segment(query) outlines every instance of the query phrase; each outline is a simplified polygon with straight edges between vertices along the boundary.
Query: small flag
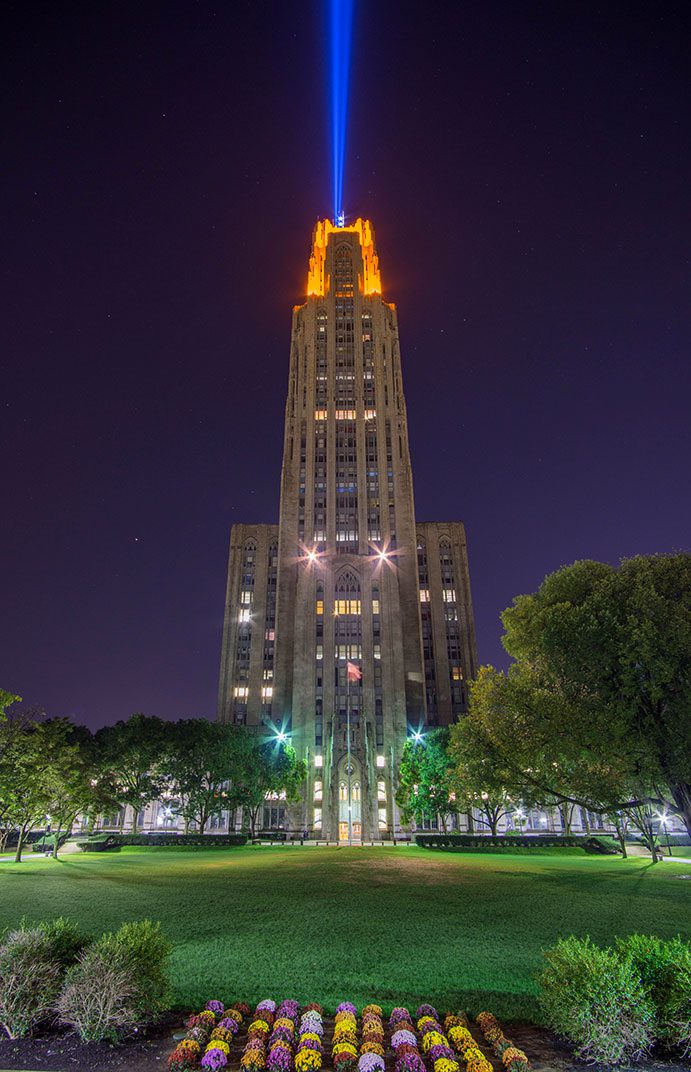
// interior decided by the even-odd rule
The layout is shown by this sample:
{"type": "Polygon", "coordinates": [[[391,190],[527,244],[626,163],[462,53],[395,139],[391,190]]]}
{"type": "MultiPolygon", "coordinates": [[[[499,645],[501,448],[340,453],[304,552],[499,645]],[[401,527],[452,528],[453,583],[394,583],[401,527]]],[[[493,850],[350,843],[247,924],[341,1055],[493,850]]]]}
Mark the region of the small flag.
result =
{"type": "Polygon", "coordinates": [[[362,672],[355,664],[348,660],[347,665],[347,671],[348,681],[356,681],[360,680],[362,676],[362,672]]]}

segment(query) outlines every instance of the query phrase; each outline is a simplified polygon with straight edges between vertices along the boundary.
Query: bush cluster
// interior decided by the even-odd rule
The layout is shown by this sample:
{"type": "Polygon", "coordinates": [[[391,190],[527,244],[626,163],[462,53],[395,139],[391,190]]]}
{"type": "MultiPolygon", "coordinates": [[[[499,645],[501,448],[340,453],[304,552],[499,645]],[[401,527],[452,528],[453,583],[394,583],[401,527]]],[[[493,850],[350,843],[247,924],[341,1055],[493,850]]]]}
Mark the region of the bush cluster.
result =
{"type": "Polygon", "coordinates": [[[550,834],[520,835],[509,834],[495,835],[449,833],[445,834],[416,834],[415,839],[417,846],[431,848],[468,848],[521,847],[570,847],[580,845],[583,839],[573,836],[550,834]]]}
{"type": "Polygon", "coordinates": [[[70,921],[60,919],[33,927],[23,926],[5,934],[0,943],[0,1022],[10,1038],[20,1038],[32,1033],[42,1024],[57,1020],[74,1028],[85,1042],[106,1039],[115,1041],[155,1021],[166,1008],[170,993],[165,968],[170,949],[158,926],[147,920],[123,925],[116,933],[104,935],[89,946],[70,921]]]}
{"type": "Polygon", "coordinates": [[[601,949],[586,939],[571,936],[560,941],[546,953],[547,966],[540,977],[542,1006],[548,1026],[575,1044],[577,1057],[610,1065],[638,1059],[658,1044],[666,1050],[687,1056],[691,1051],[691,947],[678,938],[668,941],[646,936],[633,935],[617,941],[615,948],[601,949]]]}
{"type": "Polygon", "coordinates": [[[149,833],[136,834],[102,833],[77,840],[78,847],[83,851],[90,852],[116,850],[123,846],[176,847],[228,847],[246,845],[248,838],[243,834],[216,835],[212,834],[176,834],[171,832],[163,834],[149,833]]]}

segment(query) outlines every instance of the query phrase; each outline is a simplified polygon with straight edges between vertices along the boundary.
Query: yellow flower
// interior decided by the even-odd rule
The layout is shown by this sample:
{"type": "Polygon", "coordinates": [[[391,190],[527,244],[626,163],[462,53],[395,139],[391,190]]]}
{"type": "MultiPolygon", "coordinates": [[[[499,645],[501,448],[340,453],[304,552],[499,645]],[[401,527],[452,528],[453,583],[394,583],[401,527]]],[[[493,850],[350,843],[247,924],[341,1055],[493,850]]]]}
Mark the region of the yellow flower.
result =
{"type": "Polygon", "coordinates": [[[335,1015],[335,1023],[348,1022],[355,1026],[356,1024],[356,1019],[354,1014],[346,1010],[340,1012],[335,1015]]]}
{"type": "Polygon", "coordinates": [[[364,1007],[362,1011],[363,1016],[368,1013],[381,1017],[383,1014],[382,1008],[375,1004],[369,1004],[364,1007]]]}
{"type": "Polygon", "coordinates": [[[284,1017],[280,1017],[274,1021],[274,1030],[279,1027],[286,1028],[290,1030],[292,1034],[295,1029],[295,1025],[291,1019],[284,1017]]]}
{"type": "Polygon", "coordinates": [[[373,1053],[383,1057],[385,1052],[383,1047],[379,1043],[368,1041],[364,1041],[360,1049],[361,1054],[368,1053],[373,1053]]]}
{"type": "Polygon", "coordinates": [[[466,1040],[472,1042],[473,1038],[468,1028],[460,1025],[450,1027],[448,1034],[451,1041],[454,1046],[457,1046],[466,1040]]]}
{"type": "Polygon", "coordinates": [[[442,1045],[446,1044],[446,1040],[444,1036],[438,1032],[432,1030],[422,1037],[422,1047],[424,1054],[428,1053],[431,1047],[435,1045],[442,1045]]]}
{"type": "Polygon", "coordinates": [[[295,1065],[297,1072],[318,1072],[322,1065],[321,1055],[315,1050],[306,1049],[298,1052],[295,1058],[295,1065]]]}
{"type": "Polygon", "coordinates": [[[460,1068],[458,1062],[445,1058],[440,1058],[434,1062],[434,1072],[459,1072],[460,1068]]]}
{"type": "Polygon", "coordinates": [[[224,1040],[217,1039],[210,1042],[207,1046],[205,1052],[209,1052],[210,1050],[215,1049],[222,1050],[227,1056],[230,1051],[230,1047],[224,1040]]]}
{"type": "Polygon", "coordinates": [[[357,1049],[355,1045],[348,1041],[336,1041],[332,1048],[332,1056],[341,1053],[348,1053],[354,1056],[357,1056],[357,1049]]]}
{"type": "Polygon", "coordinates": [[[261,1019],[255,1019],[250,1025],[248,1030],[257,1034],[269,1034],[269,1026],[267,1022],[261,1019]]]}
{"type": "Polygon", "coordinates": [[[434,1024],[435,1020],[429,1016],[422,1016],[417,1022],[417,1027],[420,1032],[427,1023],[434,1024]]]}
{"type": "Polygon", "coordinates": [[[178,1050],[182,1051],[186,1053],[198,1055],[201,1051],[201,1045],[196,1040],[188,1039],[184,1039],[179,1043],[178,1050]]]}

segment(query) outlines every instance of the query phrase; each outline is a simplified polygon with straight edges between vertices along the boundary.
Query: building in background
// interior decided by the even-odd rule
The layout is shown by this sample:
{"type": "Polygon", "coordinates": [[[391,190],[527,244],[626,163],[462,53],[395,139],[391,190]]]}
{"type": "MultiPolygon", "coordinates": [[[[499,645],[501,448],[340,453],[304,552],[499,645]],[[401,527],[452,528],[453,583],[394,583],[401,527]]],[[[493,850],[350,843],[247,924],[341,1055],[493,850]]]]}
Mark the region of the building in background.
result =
{"type": "Polygon", "coordinates": [[[468,682],[477,668],[465,532],[461,522],[416,522],[396,309],[384,299],[372,224],[359,219],[351,226],[336,226],[324,219],[314,229],[305,304],[294,308],[290,356],[278,525],[234,525],[231,534],[218,712],[219,719],[289,737],[309,769],[302,804],[284,810],[282,821],[287,828],[341,841],[388,838],[400,832],[394,796],[397,768],[408,733],[451,723],[466,711],[468,682]]]}

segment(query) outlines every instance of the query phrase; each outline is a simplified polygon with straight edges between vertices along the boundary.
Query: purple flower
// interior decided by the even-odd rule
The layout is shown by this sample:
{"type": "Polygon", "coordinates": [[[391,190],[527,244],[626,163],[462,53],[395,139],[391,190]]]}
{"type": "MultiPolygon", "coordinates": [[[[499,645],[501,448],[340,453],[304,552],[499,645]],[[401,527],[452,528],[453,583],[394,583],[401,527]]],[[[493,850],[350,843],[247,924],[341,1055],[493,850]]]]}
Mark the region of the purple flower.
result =
{"type": "Polygon", "coordinates": [[[307,1049],[311,1049],[321,1053],[323,1052],[323,1048],[322,1043],[314,1039],[307,1039],[305,1040],[300,1040],[298,1047],[298,1052],[307,1049]]]}
{"type": "Polygon", "coordinates": [[[402,1007],[394,1007],[389,1018],[390,1027],[401,1021],[407,1021],[411,1018],[408,1010],[402,1007]]]}
{"type": "Polygon", "coordinates": [[[239,1023],[233,1017],[229,1016],[223,1018],[220,1022],[218,1026],[230,1031],[233,1035],[237,1034],[239,1027],[239,1023]]]}
{"type": "Polygon", "coordinates": [[[269,1047],[278,1040],[284,1041],[290,1043],[293,1041],[293,1032],[288,1028],[281,1025],[274,1028],[269,1039],[269,1047]]]}
{"type": "Polygon", "coordinates": [[[443,1044],[432,1045],[429,1052],[429,1056],[432,1062],[442,1058],[451,1060],[455,1060],[455,1054],[452,1048],[443,1044]]]}
{"type": "Polygon", "coordinates": [[[205,1044],[208,1040],[210,1032],[202,1026],[198,1025],[188,1031],[187,1038],[188,1038],[201,1044],[205,1044]]]}
{"type": "Polygon", "coordinates": [[[406,1054],[395,1062],[395,1072],[425,1072],[425,1067],[421,1057],[417,1054],[406,1054]]]}
{"type": "Polygon", "coordinates": [[[256,1007],[256,1011],[265,1010],[275,1012],[276,1008],[276,1002],[271,999],[263,999],[256,1007]]]}
{"type": "Polygon", "coordinates": [[[282,1002],[278,1009],[277,1018],[284,1017],[296,1020],[299,1013],[299,1003],[291,998],[282,1002]]]}
{"type": "Polygon", "coordinates": [[[392,1035],[391,1044],[394,1049],[397,1049],[400,1045],[407,1044],[417,1047],[417,1041],[414,1034],[407,1030],[398,1030],[392,1035]]]}
{"type": "Polygon", "coordinates": [[[342,1012],[349,1012],[356,1015],[357,1010],[356,1006],[352,1003],[348,1002],[344,1002],[339,1004],[336,1010],[337,1013],[342,1012]]]}
{"type": "Polygon", "coordinates": [[[416,1011],[416,1019],[420,1019],[424,1016],[431,1016],[435,1021],[438,1020],[438,1013],[436,1009],[429,1004],[421,1004],[416,1011]]]}
{"type": "Polygon", "coordinates": [[[384,1059],[379,1055],[371,1053],[365,1053],[358,1059],[358,1072],[384,1072],[385,1066],[384,1059]]]}
{"type": "Polygon", "coordinates": [[[207,1069],[216,1070],[225,1068],[227,1064],[227,1057],[223,1050],[213,1048],[206,1051],[201,1060],[201,1067],[207,1069]]]}
{"type": "Polygon", "coordinates": [[[292,1056],[288,1051],[280,1047],[270,1051],[267,1060],[267,1068],[275,1072],[292,1072],[293,1066],[293,1061],[292,1056]]]}
{"type": "Polygon", "coordinates": [[[211,1000],[206,1003],[206,1008],[212,1012],[217,1016],[223,1013],[225,1008],[224,1003],[216,1000],[211,1000]]]}

